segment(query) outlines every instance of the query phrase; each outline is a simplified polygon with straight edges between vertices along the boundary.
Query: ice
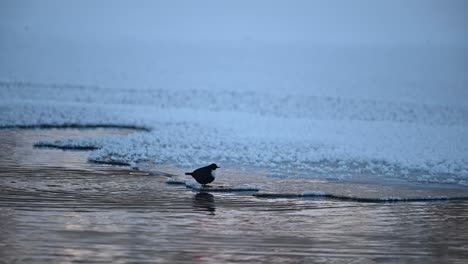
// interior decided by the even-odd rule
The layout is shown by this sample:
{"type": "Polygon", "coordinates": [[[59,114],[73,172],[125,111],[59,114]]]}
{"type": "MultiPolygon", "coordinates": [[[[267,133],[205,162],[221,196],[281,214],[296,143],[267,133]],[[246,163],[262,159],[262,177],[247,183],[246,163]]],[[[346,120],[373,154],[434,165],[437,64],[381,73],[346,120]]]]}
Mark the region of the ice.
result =
{"type": "Polygon", "coordinates": [[[168,178],[166,181],[167,184],[180,185],[186,185],[186,183],[187,181],[182,179],[174,178],[170,177],[172,178],[168,178]]]}
{"type": "Polygon", "coordinates": [[[246,192],[253,191],[255,192],[260,190],[261,188],[260,186],[248,185],[225,186],[221,185],[215,185],[217,184],[207,187],[205,187],[193,180],[187,180],[176,178],[171,177],[166,180],[167,185],[168,184],[175,185],[184,185],[188,188],[199,191],[216,192],[246,192]]]}
{"type": "MultiPolygon", "coordinates": [[[[127,163],[143,160],[153,160],[159,163],[169,162],[178,164],[182,168],[203,166],[211,162],[239,164],[270,169],[272,175],[286,177],[295,174],[314,177],[345,178],[363,175],[372,175],[376,177],[400,177],[423,182],[464,183],[468,177],[467,154],[466,147],[463,143],[467,138],[466,127],[462,125],[453,126],[391,122],[377,122],[349,120],[334,121],[324,120],[284,118],[273,116],[265,117],[239,112],[186,111],[182,109],[172,110],[164,109],[152,109],[156,117],[148,117],[147,126],[152,125],[154,130],[150,132],[141,132],[126,136],[117,136],[92,139],[68,139],[52,142],[39,142],[38,144],[65,148],[94,147],[99,148],[90,154],[89,159],[96,162],[115,161],[127,163]],[[226,117],[233,122],[226,124],[222,118],[226,117]],[[199,116],[209,117],[206,119],[196,118],[199,116]]],[[[136,115],[146,117],[148,110],[136,115]]],[[[134,111],[140,106],[134,106],[134,111]]]]}
{"type": "Polygon", "coordinates": [[[76,3],[72,13],[67,3],[55,2],[52,9],[45,4],[26,9],[23,2],[8,1],[0,5],[1,58],[0,63],[0,127],[87,127],[106,126],[139,128],[135,134],[90,139],[80,138],[38,142],[37,146],[91,149],[89,161],[129,165],[138,169],[138,161],[149,160],[158,164],[175,164],[179,169],[196,168],[212,163],[263,170],[276,177],[302,177],[336,179],[368,179],[382,181],[393,178],[424,183],[468,184],[468,66],[463,7],[456,1],[439,8],[417,1],[410,3],[353,3],[362,11],[349,18],[349,5],[342,3],[331,13],[324,2],[298,1],[294,6],[284,2],[267,3],[263,2],[228,4],[231,8],[212,2],[189,4],[185,10],[175,3],[151,3],[145,8],[119,1],[101,1],[95,5],[106,7],[106,23],[102,23],[102,14],[89,2],[76,3]],[[197,18],[187,15],[196,9],[197,18]],[[356,28],[340,28],[337,24],[356,28]],[[395,13],[400,24],[395,25],[395,13]]]}
{"type": "Polygon", "coordinates": [[[188,188],[198,191],[215,192],[256,192],[260,190],[262,188],[259,186],[247,185],[233,186],[229,186],[215,185],[207,187],[201,185],[194,181],[190,180],[189,180],[185,182],[185,186],[188,188]]]}
{"type": "Polygon", "coordinates": [[[302,195],[303,196],[325,196],[326,194],[325,192],[319,191],[305,191],[307,192],[303,192],[302,195]]]}
{"type": "Polygon", "coordinates": [[[294,193],[257,193],[252,195],[259,198],[278,199],[287,199],[310,198],[315,198],[336,200],[345,201],[357,202],[374,203],[385,203],[408,202],[435,202],[439,201],[460,200],[468,200],[468,196],[435,196],[413,197],[399,197],[395,196],[387,197],[362,197],[358,196],[342,195],[330,194],[318,191],[312,191],[314,192],[294,193]]]}
{"type": "Polygon", "coordinates": [[[2,115],[0,119],[2,126],[73,125],[86,126],[107,125],[144,127],[152,130],[129,135],[98,138],[68,139],[53,142],[41,141],[37,145],[65,148],[98,148],[89,155],[90,161],[128,163],[143,160],[153,160],[159,163],[172,162],[183,168],[203,166],[210,162],[237,164],[269,169],[272,175],[286,177],[294,174],[311,177],[344,178],[371,175],[384,178],[400,177],[415,181],[466,184],[468,177],[467,152],[468,133],[466,108],[462,106],[447,106],[407,103],[374,101],[340,98],[330,99],[317,96],[310,104],[302,103],[303,97],[290,95],[271,95],[267,92],[251,92],[248,97],[223,91],[211,91],[209,95],[220,100],[211,102],[206,108],[199,101],[207,91],[193,91],[188,98],[182,93],[154,91],[150,90],[136,94],[141,99],[125,100],[127,94],[118,89],[84,89],[77,87],[2,82],[1,98],[15,98],[20,93],[24,100],[2,100],[2,115]],[[256,104],[244,103],[244,108],[233,110],[231,105],[235,102],[241,104],[244,100],[260,102],[256,104]],[[80,102],[82,96],[97,98],[91,103],[80,102]],[[56,95],[58,100],[47,101],[48,94],[56,95]],[[154,96],[154,104],[143,101],[154,96]],[[269,110],[267,105],[278,105],[269,110]]]}
{"type": "Polygon", "coordinates": [[[87,150],[97,149],[101,148],[103,146],[102,143],[103,139],[101,138],[84,138],[80,139],[74,138],[73,139],[53,140],[54,141],[48,140],[43,140],[39,141],[34,144],[35,147],[48,147],[64,149],[89,149],[87,150]]]}

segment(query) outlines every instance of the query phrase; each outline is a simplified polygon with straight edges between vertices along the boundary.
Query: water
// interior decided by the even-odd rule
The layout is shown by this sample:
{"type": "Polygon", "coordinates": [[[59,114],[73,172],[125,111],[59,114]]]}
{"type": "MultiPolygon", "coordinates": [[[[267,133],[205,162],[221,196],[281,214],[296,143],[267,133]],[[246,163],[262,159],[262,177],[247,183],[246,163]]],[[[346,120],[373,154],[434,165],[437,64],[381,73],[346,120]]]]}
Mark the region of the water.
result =
{"type": "MultiPolygon", "coordinates": [[[[91,136],[117,133],[130,134],[130,130],[101,129],[91,130],[15,130],[0,130],[0,224],[0,263],[70,263],[74,262],[113,263],[327,263],[465,263],[468,255],[468,201],[390,203],[363,203],[322,199],[277,199],[257,198],[248,193],[196,193],[182,186],[168,185],[164,174],[138,172],[122,167],[87,163],[87,152],[31,148],[34,142],[41,139],[51,139],[74,136],[91,136]]],[[[223,184],[249,183],[263,185],[263,192],[274,192],[319,189],[329,192],[363,192],[366,196],[388,194],[402,188],[401,194],[409,195],[413,191],[419,194],[435,193],[464,194],[463,188],[407,186],[398,183],[382,186],[372,183],[347,183],[322,180],[272,179],[263,175],[244,172],[235,177],[220,179],[223,184]]],[[[233,169],[228,168],[226,174],[233,175],[233,169]]]]}

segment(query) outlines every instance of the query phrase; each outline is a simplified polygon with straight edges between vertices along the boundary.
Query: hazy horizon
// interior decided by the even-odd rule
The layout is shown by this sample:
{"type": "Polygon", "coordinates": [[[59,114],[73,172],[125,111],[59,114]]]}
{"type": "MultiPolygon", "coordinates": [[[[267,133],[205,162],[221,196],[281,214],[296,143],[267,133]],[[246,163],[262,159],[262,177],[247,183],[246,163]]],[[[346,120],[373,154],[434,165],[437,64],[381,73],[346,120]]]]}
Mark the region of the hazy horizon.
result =
{"type": "Polygon", "coordinates": [[[427,1],[421,0],[399,1],[373,1],[369,0],[349,1],[209,1],[59,1],[50,0],[46,1],[8,0],[0,2],[0,34],[4,40],[20,36],[44,39],[54,37],[66,40],[97,41],[115,38],[144,41],[193,42],[197,43],[212,42],[232,43],[243,42],[249,43],[332,44],[389,44],[466,45],[468,40],[466,30],[468,5],[467,1],[427,1]]]}

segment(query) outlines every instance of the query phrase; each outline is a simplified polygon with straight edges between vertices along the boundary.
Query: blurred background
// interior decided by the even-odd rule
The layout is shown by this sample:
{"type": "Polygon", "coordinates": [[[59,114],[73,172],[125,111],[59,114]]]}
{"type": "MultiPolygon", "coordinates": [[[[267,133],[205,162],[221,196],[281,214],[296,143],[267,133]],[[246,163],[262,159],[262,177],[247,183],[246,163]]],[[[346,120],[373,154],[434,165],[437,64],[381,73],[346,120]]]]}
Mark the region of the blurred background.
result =
{"type": "Polygon", "coordinates": [[[462,103],[467,94],[467,52],[467,1],[373,1],[369,0],[347,1],[334,0],[330,1],[183,1],[51,1],[5,0],[0,5],[0,77],[7,80],[24,80],[51,83],[76,83],[109,87],[186,89],[191,88],[259,90],[287,90],[311,94],[389,99],[434,101],[434,94],[450,103],[455,102],[462,103]]]}

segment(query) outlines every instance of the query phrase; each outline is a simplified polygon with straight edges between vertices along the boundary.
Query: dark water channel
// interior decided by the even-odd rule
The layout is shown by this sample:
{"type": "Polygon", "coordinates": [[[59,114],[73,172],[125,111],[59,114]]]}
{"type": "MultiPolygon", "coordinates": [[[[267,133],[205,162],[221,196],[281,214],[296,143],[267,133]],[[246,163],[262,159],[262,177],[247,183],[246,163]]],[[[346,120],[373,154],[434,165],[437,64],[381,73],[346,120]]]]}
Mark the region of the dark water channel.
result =
{"type": "Polygon", "coordinates": [[[105,129],[82,130],[74,129],[25,130],[5,129],[0,131],[0,263],[240,263],[468,263],[468,201],[388,203],[365,203],[319,199],[277,199],[257,198],[248,193],[198,193],[181,186],[167,185],[165,176],[132,171],[124,167],[87,163],[87,152],[32,148],[33,143],[39,140],[78,136],[89,136],[130,133],[130,130],[105,129]]]}

